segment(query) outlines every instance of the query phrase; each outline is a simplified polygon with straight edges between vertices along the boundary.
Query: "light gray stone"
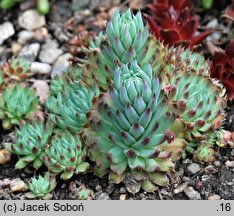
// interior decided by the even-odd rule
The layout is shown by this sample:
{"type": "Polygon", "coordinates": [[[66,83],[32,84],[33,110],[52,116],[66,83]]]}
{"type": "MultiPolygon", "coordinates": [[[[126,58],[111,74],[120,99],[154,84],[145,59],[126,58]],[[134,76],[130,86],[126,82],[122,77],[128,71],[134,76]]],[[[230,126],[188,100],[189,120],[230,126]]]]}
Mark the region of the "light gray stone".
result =
{"type": "Polygon", "coordinates": [[[189,199],[192,200],[201,200],[201,195],[192,187],[188,187],[184,189],[184,192],[189,199]]]}
{"type": "Polygon", "coordinates": [[[18,43],[23,44],[25,44],[26,43],[34,37],[34,32],[30,31],[22,30],[24,31],[20,31],[18,35],[18,43]]]}
{"type": "Polygon", "coordinates": [[[72,56],[70,53],[67,53],[59,57],[55,64],[54,64],[51,74],[51,78],[54,78],[56,76],[60,76],[68,69],[70,65],[69,60],[72,56]]]}
{"type": "Polygon", "coordinates": [[[32,73],[45,74],[49,74],[50,72],[52,67],[51,66],[51,65],[45,63],[37,62],[32,62],[31,67],[31,69],[30,67],[32,73]]]}
{"type": "Polygon", "coordinates": [[[18,56],[26,59],[31,62],[35,61],[36,57],[37,58],[40,48],[40,44],[38,43],[33,43],[29,45],[23,47],[19,53],[18,56]]]}
{"type": "Polygon", "coordinates": [[[188,170],[191,174],[195,174],[201,170],[201,169],[200,165],[196,163],[194,163],[190,164],[187,168],[188,170]]]}
{"type": "Polygon", "coordinates": [[[26,183],[19,178],[15,178],[17,179],[13,179],[10,184],[10,188],[12,192],[16,192],[23,191],[27,190],[28,187],[27,187],[26,183]]]}
{"type": "Polygon", "coordinates": [[[56,49],[52,48],[51,49],[43,50],[40,52],[39,58],[41,62],[49,64],[53,64],[58,58],[62,53],[62,50],[55,48],[56,49]]]}
{"type": "Polygon", "coordinates": [[[26,11],[19,17],[18,22],[20,26],[21,27],[29,31],[31,31],[40,27],[41,27],[46,24],[45,16],[42,15],[37,12],[37,10],[36,10],[31,9],[26,11]]]}
{"type": "Polygon", "coordinates": [[[6,22],[0,25],[0,45],[6,40],[15,34],[15,30],[13,24],[10,22],[6,22]]]}

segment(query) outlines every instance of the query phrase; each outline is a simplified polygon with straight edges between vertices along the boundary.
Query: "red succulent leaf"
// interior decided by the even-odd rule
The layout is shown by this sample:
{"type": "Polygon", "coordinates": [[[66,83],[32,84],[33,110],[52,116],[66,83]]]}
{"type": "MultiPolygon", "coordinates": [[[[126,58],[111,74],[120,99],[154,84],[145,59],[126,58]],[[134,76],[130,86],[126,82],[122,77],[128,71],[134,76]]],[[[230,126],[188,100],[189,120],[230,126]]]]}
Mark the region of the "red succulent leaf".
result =
{"type": "Polygon", "coordinates": [[[154,3],[148,5],[149,10],[150,8],[151,15],[146,15],[147,18],[152,31],[154,32],[157,38],[163,40],[165,44],[174,45],[182,44],[186,44],[187,46],[194,47],[202,41],[206,37],[212,33],[210,32],[204,32],[198,35],[196,35],[199,24],[197,17],[193,16],[192,13],[193,9],[192,0],[155,0],[154,3]]]}
{"type": "Polygon", "coordinates": [[[181,39],[180,38],[180,37],[178,33],[174,30],[160,30],[160,34],[161,38],[169,44],[174,44],[181,39]]]}
{"type": "Polygon", "coordinates": [[[234,39],[226,46],[225,51],[230,58],[234,58],[234,39]]]}
{"type": "Polygon", "coordinates": [[[233,21],[234,21],[234,4],[233,4],[229,6],[225,9],[225,11],[223,17],[225,17],[233,21]]]}
{"type": "Polygon", "coordinates": [[[214,54],[213,60],[211,66],[211,77],[220,80],[223,85],[225,86],[228,99],[233,101],[234,97],[234,40],[233,40],[226,46],[225,50],[217,51],[214,54]]]}
{"type": "Polygon", "coordinates": [[[204,32],[203,32],[199,34],[198,35],[191,38],[191,46],[197,45],[198,44],[202,42],[205,38],[211,34],[213,33],[210,31],[206,31],[204,32]]]}
{"type": "Polygon", "coordinates": [[[188,22],[184,24],[186,25],[182,26],[180,33],[182,39],[186,39],[192,37],[192,36],[196,30],[198,25],[198,23],[197,19],[193,19],[188,22]]]}

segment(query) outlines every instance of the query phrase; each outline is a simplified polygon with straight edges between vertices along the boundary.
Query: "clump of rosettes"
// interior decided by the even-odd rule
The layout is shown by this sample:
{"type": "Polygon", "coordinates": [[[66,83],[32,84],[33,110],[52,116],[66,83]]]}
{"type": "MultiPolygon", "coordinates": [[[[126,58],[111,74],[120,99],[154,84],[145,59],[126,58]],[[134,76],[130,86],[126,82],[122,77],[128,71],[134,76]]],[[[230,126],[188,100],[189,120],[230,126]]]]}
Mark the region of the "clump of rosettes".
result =
{"type": "Polygon", "coordinates": [[[45,152],[45,147],[49,144],[52,133],[53,127],[53,125],[49,122],[45,124],[40,120],[38,119],[31,123],[29,122],[25,125],[21,125],[19,129],[17,129],[16,134],[16,142],[10,146],[10,150],[15,154],[19,155],[20,157],[19,161],[16,163],[15,167],[21,169],[28,165],[30,163],[32,163],[34,168],[38,169],[43,163],[43,159],[45,152]]]}
{"type": "Polygon", "coordinates": [[[51,139],[51,143],[46,149],[46,154],[44,158],[44,161],[47,166],[50,173],[55,174],[53,175],[61,174],[61,178],[64,180],[67,180],[73,176],[74,172],[80,173],[84,172],[89,168],[89,164],[87,162],[83,162],[86,156],[86,147],[82,147],[82,145],[78,136],[77,135],[73,136],[73,135],[67,132],[68,133],[63,133],[55,136],[51,139]]]}
{"type": "Polygon", "coordinates": [[[154,0],[154,3],[149,4],[148,7],[150,9],[151,15],[147,15],[147,18],[152,31],[154,32],[156,38],[162,41],[167,45],[181,45],[194,48],[197,45],[211,33],[209,32],[204,32],[200,34],[196,34],[199,26],[199,22],[197,17],[192,15],[193,7],[192,0],[182,0],[178,1],[170,0],[154,0]]]}
{"type": "Polygon", "coordinates": [[[91,160],[96,162],[95,172],[100,176],[102,176],[109,172],[109,179],[115,183],[119,183],[124,179],[126,174],[130,173],[136,180],[141,182],[143,188],[147,191],[155,191],[155,184],[163,186],[168,184],[169,180],[165,174],[171,171],[173,164],[170,157],[171,153],[160,149],[160,145],[165,141],[172,142],[174,139],[174,134],[168,130],[174,122],[175,118],[173,114],[167,112],[167,103],[162,97],[159,81],[153,74],[152,68],[148,64],[142,69],[135,60],[131,63],[116,68],[113,83],[109,82],[109,89],[107,93],[94,100],[94,108],[87,116],[89,119],[89,128],[85,129],[81,134],[84,141],[89,147],[89,156],[91,160]]]}
{"type": "Polygon", "coordinates": [[[31,89],[26,86],[22,86],[18,84],[13,84],[15,85],[10,86],[3,91],[0,100],[0,119],[2,119],[2,124],[5,129],[10,129],[13,125],[17,125],[22,121],[29,119],[30,116],[39,109],[39,101],[34,90],[31,89]]]}
{"type": "Polygon", "coordinates": [[[28,185],[30,192],[26,193],[26,195],[25,196],[30,199],[42,199],[47,200],[52,199],[53,195],[50,193],[56,186],[56,181],[55,177],[50,177],[50,175],[47,171],[43,178],[40,174],[36,179],[36,177],[32,178],[31,182],[28,185]]]}

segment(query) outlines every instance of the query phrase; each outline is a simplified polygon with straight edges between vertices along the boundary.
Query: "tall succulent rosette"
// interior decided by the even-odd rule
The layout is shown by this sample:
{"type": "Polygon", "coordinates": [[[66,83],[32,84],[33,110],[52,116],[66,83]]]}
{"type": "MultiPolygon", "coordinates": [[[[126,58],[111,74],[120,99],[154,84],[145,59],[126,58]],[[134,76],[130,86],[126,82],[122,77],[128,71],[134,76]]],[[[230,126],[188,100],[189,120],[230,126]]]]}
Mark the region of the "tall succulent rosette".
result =
{"type": "Polygon", "coordinates": [[[131,10],[127,10],[121,14],[119,11],[116,12],[112,20],[107,24],[106,31],[106,35],[101,34],[92,41],[91,40],[89,49],[86,49],[87,59],[82,62],[86,64],[83,69],[83,76],[88,80],[92,79],[92,81],[96,79],[100,86],[107,90],[106,78],[108,77],[112,79],[114,78],[114,70],[116,66],[120,63],[126,64],[136,58],[138,62],[141,66],[144,66],[150,62],[153,68],[158,67],[158,62],[156,61],[162,57],[154,54],[165,48],[151,36],[149,32],[148,26],[144,25],[141,13],[139,12],[135,15],[132,14],[131,10]]]}
{"type": "Polygon", "coordinates": [[[147,64],[143,69],[139,65],[135,59],[133,62],[116,68],[113,83],[110,81],[108,93],[99,96],[94,102],[95,109],[88,114],[89,122],[89,128],[85,129],[81,134],[84,141],[89,147],[89,156],[91,160],[96,162],[95,172],[99,175],[102,176],[109,172],[109,179],[117,184],[125,178],[125,174],[130,172],[136,180],[141,182],[144,189],[152,192],[155,188],[154,184],[165,185],[169,182],[164,173],[171,171],[173,164],[171,161],[169,152],[160,151],[160,145],[166,140],[170,142],[174,139],[174,134],[168,130],[174,121],[174,115],[167,112],[167,105],[162,96],[159,81],[153,74],[152,68],[147,64]]]}

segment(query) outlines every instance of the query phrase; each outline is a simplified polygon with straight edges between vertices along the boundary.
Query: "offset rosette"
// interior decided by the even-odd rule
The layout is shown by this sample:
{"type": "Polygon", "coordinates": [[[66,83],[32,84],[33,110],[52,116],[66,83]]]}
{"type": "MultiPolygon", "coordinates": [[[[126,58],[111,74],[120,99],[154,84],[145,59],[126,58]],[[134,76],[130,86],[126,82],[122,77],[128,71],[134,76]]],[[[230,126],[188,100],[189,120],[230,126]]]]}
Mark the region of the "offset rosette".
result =
{"type": "Polygon", "coordinates": [[[52,138],[51,143],[46,149],[46,156],[44,157],[44,161],[47,166],[49,171],[54,174],[56,175],[61,173],[61,178],[65,180],[66,180],[72,177],[75,171],[78,173],[84,172],[88,169],[89,165],[88,163],[84,161],[86,154],[86,147],[83,147],[78,136],[73,136],[72,134],[68,133],[63,133],[52,138]]]}
{"type": "Polygon", "coordinates": [[[118,183],[124,179],[126,173],[131,172],[136,179],[142,181],[142,185],[146,191],[150,191],[154,190],[154,184],[164,185],[168,183],[168,179],[163,172],[168,172],[172,169],[173,165],[170,159],[170,152],[160,151],[160,144],[166,141],[171,142],[174,140],[174,134],[168,130],[173,123],[175,118],[173,114],[167,112],[167,102],[162,98],[159,80],[153,74],[152,68],[148,64],[142,69],[135,60],[131,64],[116,68],[115,73],[114,81],[109,83],[109,92],[98,97],[94,102],[95,109],[88,114],[89,122],[89,128],[85,129],[81,134],[84,141],[89,147],[89,155],[91,159],[96,162],[96,166],[95,170],[98,175],[102,176],[110,171],[109,177],[113,182],[118,183]]]}
{"type": "Polygon", "coordinates": [[[13,125],[17,125],[22,121],[27,119],[31,116],[33,112],[35,112],[39,110],[39,101],[34,90],[31,89],[26,86],[22,86],[18,84],[17,84],[10,86],[4,90],[0,98],[0,119],[2,119],[4,129],[10,129],[13,125]]]}
{"type": "Polygon", "coordinates": [[[53,129],[53,124],[49,122],[45,124],[40,120],[39,119],[31,123],[29,121],[26,125],[20,126],[20,127],[16,132],[16,141],[15,143],[10,145],[10,150],[15,154],[19,155],[20,157],[19,161],[15,164],[16,168],[20,168],[21,169],[28,165],[29,163],[33,163],[33,167],[37,169],[43,164],[43,159],[45,152],[45,147],[49,144],[53,129]]]}

